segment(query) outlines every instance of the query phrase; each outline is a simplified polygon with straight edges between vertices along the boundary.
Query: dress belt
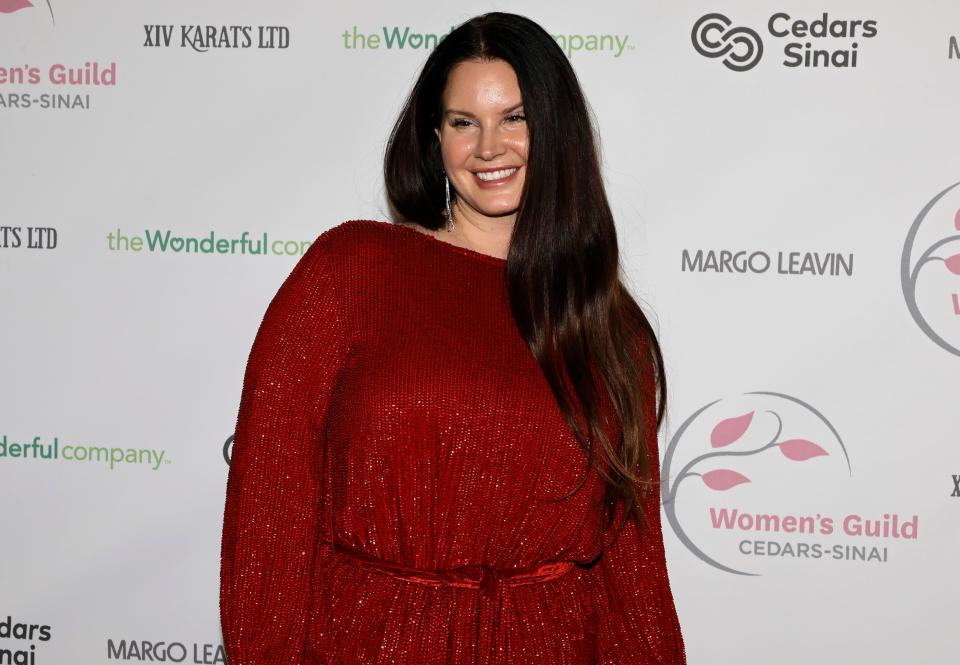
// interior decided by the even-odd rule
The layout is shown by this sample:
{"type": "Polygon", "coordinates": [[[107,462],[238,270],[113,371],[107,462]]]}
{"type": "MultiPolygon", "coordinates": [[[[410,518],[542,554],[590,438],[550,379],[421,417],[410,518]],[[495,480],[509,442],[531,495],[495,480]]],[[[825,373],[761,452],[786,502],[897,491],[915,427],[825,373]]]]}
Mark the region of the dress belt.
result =
{"type": "Polygon", "coordinates": [[[344,556],[359,566],[389,575],[398,579],[433,586],[444,586],[479,589],[486,596],[491,599],[496,597],[499,585],[516,586],[548,581],[561,577],[575,566],[583,568],[590,568],[602,557],[603,551],[592,561],[585,563],[569,560],[546,563],[535,567],[507,569],[499,569],[483,564],[472,564],[449,569],[433,571],[413,568],[391,561],[379,558],[339,544],[327,541],[333,551],[344,556]]]}

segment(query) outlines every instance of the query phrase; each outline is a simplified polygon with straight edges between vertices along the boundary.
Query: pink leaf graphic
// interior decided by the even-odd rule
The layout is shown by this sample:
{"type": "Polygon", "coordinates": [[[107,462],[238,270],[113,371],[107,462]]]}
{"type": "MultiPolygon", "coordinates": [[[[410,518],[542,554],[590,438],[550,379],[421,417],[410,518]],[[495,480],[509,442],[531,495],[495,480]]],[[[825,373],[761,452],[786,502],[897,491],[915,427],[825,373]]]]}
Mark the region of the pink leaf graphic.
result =
{"type": "Polygon", "coordinates": [[[791,439],[780,443],[779,448],[782,454],[789,459],[796,461],[804,461],[813,457],[829,455],[824,449],[815,443],[802,439],[791,439]]]}
{"type": "Polygon", "coordinates": [[[955,227],[956,230],[960,231],[960,209],[958,209],[957,213],[956,213],[954,221],[955,227]]]}
{"type": "Polygon", "coordinates": [[[719,422],[713,429],[710,436],[711,446],[714,448],[724,447],[733,443],[741,437],[746,431],[751,423],[754,413],[752,411],[741,416],[725,419],[719,422]]]}
{"type": "Polygon", "coordinates": [[[953,274],[960,275],[960,254],[956,254],[945,259],[944,262],[948,270],[953,274]]]}
{"type": "Polygon", "coordinates": [[[702,476],[703,482],[711,489],[718,491],[724,491],[743,483],[749,483],[750,481],[747,477],[735,471],[727,469],[719,469],[704,473],[702,476]]]}
{"type": "Polygon", "coordinates": [[[12,13],[26,8],[33,7],[32,3],[27,0],[0,0],[0,13],[12,13]]]}

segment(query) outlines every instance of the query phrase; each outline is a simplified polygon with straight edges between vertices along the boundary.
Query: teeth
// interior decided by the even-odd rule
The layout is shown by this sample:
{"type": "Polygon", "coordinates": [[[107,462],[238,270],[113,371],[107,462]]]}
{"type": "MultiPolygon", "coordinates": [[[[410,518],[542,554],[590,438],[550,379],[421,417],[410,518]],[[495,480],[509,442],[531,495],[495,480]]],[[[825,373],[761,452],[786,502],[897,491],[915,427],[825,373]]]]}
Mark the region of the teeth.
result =
{"type": "Polygon", "coordinates": [[[508,177],[517,171],[517,168],[510,168],[489,172],[480,172],[476,174],[481,180],[490,181],[502,179],[508,177]]]}

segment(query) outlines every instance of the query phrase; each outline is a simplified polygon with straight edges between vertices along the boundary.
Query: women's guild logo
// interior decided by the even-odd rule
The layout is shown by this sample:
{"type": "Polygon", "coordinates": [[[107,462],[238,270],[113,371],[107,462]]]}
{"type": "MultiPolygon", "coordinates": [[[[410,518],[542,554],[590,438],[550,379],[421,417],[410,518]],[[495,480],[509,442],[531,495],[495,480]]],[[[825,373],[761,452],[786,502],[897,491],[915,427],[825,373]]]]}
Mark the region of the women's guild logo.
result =
{"type": "Polygon", "coordinates": [[[953,355],[960,356],[960,190],[957,182],[936,195],[922,208],[910,228],[905,241],[901,261],[901,284],[908,310],[918,327],[936,344],[953,355]]]}
{"type": "MultiPolygon", "coordinates": [[[[663,463],[661,492],[666,519],[681,542],[693,554],[714,568],[739,575],[756,575],[727,563],[730,534],[742,538],[747,531],[774,537],[785,534],[825,535],[833,531],[833,520],[820,512],[804,516],[796,508],[806,505],[813,492],[852,474],[847,449],[833,425],[808,403],[782,393],[756,391],[731,400],[716,400],[697,410],[678,429],[666,449],[663,463]],[[724,500],[735,500],[737,504],[718,505],[724,500]]],[[[740,555],[748,554],[740,544],[740,555]]]]}

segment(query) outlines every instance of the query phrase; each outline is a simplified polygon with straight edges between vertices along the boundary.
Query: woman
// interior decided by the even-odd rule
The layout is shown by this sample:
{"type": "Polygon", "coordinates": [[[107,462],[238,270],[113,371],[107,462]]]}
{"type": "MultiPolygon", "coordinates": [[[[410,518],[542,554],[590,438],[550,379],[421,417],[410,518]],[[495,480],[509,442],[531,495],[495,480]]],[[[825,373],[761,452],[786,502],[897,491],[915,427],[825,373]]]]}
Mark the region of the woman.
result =
{"type": "Polygon", "coordinates": [[[289,276],[267,311],[249,359],[235,437],[224,522],[221,600],[223,633],[230,665],[289,663],[684,663],[683,644],[666,573],[659,519],[656,436],[665,397],[659,348],[645,317],[620,283],[615,229],[602,184],[585,102],[571,67],[555,42],[537,24],[519,16],[495,13],[473,19],[450,33],[431,54],[394,128],[385,159],[388,198],[404,224],[352,220],[321,234],[289,276]]]}

